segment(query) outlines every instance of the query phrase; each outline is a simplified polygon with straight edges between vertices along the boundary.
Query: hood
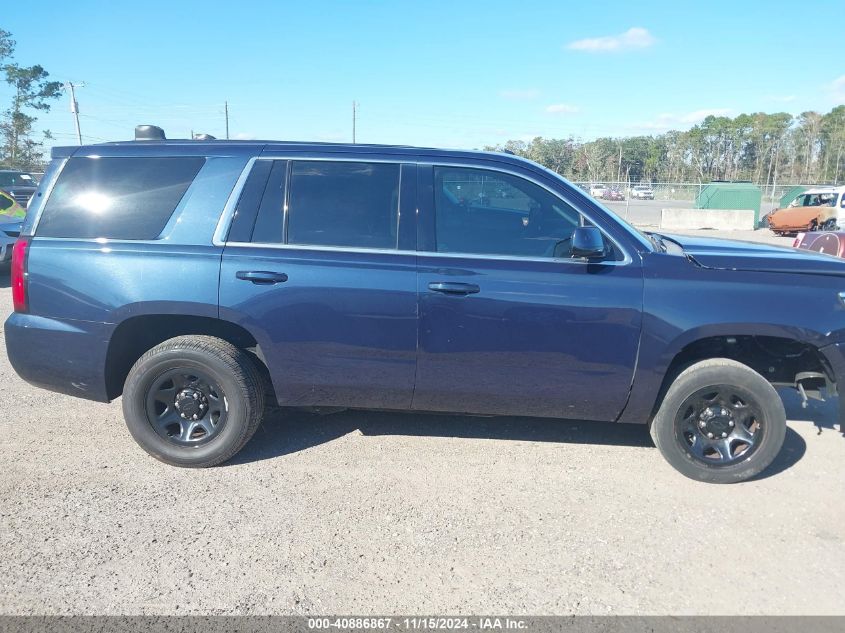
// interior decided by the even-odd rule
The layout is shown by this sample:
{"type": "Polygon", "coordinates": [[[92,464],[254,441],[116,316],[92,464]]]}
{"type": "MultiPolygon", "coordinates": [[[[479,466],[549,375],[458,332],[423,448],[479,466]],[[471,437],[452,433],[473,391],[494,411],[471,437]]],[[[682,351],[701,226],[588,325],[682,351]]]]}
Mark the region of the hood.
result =
{"type": "Polygon", "coordinates": [[[774,272],[808,274],[819,274],[845,276],[845,260],[830,255],[787,247],[733,240],[713,238],[704,238],[660,233],[661,236],[678,244],[683,248],[684,253],[704,268],[763,272],[774,272]]]}

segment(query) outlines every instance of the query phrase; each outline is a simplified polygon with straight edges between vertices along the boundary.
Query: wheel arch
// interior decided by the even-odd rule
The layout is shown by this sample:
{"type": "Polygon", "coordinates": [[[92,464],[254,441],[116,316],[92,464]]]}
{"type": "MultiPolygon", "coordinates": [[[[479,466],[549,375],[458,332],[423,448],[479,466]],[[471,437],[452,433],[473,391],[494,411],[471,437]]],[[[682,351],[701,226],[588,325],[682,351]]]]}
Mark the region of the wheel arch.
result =
{"type": "Polygon", "coordinates": [[[266,360],[260,346],[253,335],[243,327],[229,321],[206,316],[163,314],[144,314],[125,319],[116,326],[109,340],[106,356],[105,368],[106,390],[109,401],[122,394],[124,383],[132,366],[146,351],[171,338],[184,335],[208,335],[227,341],[236,347],[249,351],[258,359],[259,370],[266,373],[266,360]]]}
{"type": "Polygon", "coordinates": [[[627,404],[618,417],[617,422],[640,424],[650,423],[672,381],[685,368],[695,362],[712,358],[730,358],[749,366],[777,386],[793,385],[797,369],[822,372],[827,382],[835,388],[835,373],[821,349],[832,342],[830,338],[819,332],[773,324],[724,323],[710,325],[681,332],[671,333],[646,326],[627,404]],[[765,350],[777,352],[774,359],[765,350]],[[785,356],[778,362],[777,355],[785,356]]]}
{"type": "Polygon", "coordinates": [[[782,335],[760,334],[720,334],[700,337],[685,343],[673,356],[664,373],[649,419],[653,418],[671,384],[685,369],[698,362],[716,358],[732,359],[749,367],[775,386],[794,385],[798,374],[807,372],[823,374],[830,384],[835,384],[835,375],[828,361],[817,345],[800,339],[782,335]]]}

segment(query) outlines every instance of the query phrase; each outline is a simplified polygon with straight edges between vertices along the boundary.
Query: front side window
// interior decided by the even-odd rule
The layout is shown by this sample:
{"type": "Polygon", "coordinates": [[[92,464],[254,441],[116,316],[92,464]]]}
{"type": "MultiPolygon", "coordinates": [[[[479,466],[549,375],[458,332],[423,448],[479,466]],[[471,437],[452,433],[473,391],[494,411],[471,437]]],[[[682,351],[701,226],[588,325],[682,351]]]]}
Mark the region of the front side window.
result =
{"type": "Polygon", "coordinates": [[[297,245],[336,246],[393,249],[397,248],[400,169],[399,164],[331,161],[293,161],[290,171],[288,202],[287,243],[297,245]]]}
{"type": "Polygon", "coordinates": [[[573,231],[581,222],[580,214],[561,199],[536,184],[518,177],[495,171],[444,166],[435,168],[435,202],[436,246],[437,252],[530,257],[566,257],[569,253],[569,243],[573,231]]]}
{"type": "Polygon", "coordinates": [[[37,229],[37,236],[82,239],[105,238],[133,240],[155,239],[159,236],[205,161],[203,157],[80,157],[69,159],[56,182],[45,207],[37,229]]]}

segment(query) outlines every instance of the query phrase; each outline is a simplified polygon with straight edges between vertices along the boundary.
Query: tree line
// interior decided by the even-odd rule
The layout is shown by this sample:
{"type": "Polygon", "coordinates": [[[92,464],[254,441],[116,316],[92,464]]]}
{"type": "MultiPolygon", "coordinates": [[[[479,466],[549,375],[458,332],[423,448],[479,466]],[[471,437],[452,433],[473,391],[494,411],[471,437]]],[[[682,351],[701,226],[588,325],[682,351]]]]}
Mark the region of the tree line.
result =
{"type": "Polygon", "coordinates": [[[529,142],[511,140],[501,145],[484,147],[489,150],[506,150],[535,161],[572,180],[597,182],[608,181],[631,182],[707,182],[715,180],[743,180],[762,185],[845,183],[845,105],[839,105],[826,114],[809,111],[796,116],[786,113],[764,113],[742,114],[733,118],[724,116],[709,116],[687,131],[670,131],[654,136],[603,137],[590,141],[581,141],[573,137],[560,139],[536,138],[529,142]]]}
{"type": "Polygon", "coordinates": [[[30,170],[39,170],[43,163],[43,142],[52,138],[50,131],[43,131],[39,138],[33,129],[37,120],[35,113],[49,110],[50,102],[61,95],[62,83],[49,80],[49,73],[40,65],[25,66],[15,62],[14,57],[16,43],[9,32],[0,28],[0,78],[11,87],[11,98],[7,108],[0,115],[0,166],[30,170]]]}

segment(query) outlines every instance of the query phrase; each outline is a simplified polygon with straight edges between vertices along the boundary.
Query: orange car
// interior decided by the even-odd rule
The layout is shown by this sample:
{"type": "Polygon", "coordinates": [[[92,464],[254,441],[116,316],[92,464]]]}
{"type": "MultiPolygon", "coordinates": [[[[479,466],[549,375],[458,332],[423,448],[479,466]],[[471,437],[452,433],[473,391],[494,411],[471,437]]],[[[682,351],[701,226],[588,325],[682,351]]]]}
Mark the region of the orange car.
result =
{"type": "Polygon", "coordinates": [[[836,230],[840,213],[845,217],[845,187],[826,187],[810,189],[801,194],[787,207],[773,210],[767,217],[769,228],[775,233],[779,235],[795,234],[799,232],[819,230],[829,231],[836,230]]]}

